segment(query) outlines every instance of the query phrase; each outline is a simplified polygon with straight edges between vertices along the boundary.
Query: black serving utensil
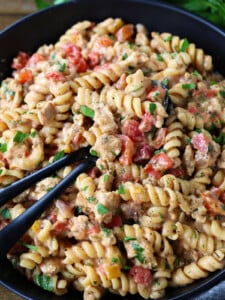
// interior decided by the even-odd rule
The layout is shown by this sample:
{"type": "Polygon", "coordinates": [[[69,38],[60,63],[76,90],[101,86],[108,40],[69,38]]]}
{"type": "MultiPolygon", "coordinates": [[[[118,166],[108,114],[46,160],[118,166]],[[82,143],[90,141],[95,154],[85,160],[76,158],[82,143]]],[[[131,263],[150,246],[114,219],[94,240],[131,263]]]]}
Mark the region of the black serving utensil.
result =
{"type": "Polygon", "coordinates": [[[96,161],[96,157],[89,156],[80,163],[61,181],[51,190],[39,200],[36,202],[29,208],[6,226],[0,231],[0,260],[4,259],[8,252],[12,247],[22,236],[32,225],[36,219],[40,217],[41,215],[52,202],[54,200],[60,195],[62,191],[66,189],[76,178],[80,174],[86,171],[95,166],[96,161]]]}
{"type": "Polygon", "coordinates": [[[40,169],[21,179],[13,183],[8,186],[1,189],[0,190],[0,206],[4,205],[7,201],[18,195],[25,190],[31,186],[35,183],[51,175],[56,171],[63,167],[63,166],[68,165],[86,158],[89,156],[90,147],[85,147],[73,152],[50,164],[45,167],[40,169]]]}

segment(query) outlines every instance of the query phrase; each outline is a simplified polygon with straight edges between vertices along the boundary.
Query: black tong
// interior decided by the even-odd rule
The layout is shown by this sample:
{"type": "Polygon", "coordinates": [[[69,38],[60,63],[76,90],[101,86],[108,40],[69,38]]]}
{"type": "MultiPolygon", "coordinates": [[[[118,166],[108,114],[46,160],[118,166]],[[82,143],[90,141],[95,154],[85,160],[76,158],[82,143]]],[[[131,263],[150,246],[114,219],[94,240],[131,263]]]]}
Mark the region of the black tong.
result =
{"type": "Polygon", "coordinates": [[[97,158],[89,155],[90,147],[85,147],[56,161],[28,176],[0,190],[0,205],[2,205],[40,180],[49,176],[64,166],[81,161],[73,170],[52,189],[23,213],[11,222],[0,231],[0,260],[3,259],[11,248],[32,225],[35,220],[41,216],[41,215],[52,202],[54,200],[75,180],[78,175],[89,170],[90,169],[95,166],[96,160],[97,158]]]}

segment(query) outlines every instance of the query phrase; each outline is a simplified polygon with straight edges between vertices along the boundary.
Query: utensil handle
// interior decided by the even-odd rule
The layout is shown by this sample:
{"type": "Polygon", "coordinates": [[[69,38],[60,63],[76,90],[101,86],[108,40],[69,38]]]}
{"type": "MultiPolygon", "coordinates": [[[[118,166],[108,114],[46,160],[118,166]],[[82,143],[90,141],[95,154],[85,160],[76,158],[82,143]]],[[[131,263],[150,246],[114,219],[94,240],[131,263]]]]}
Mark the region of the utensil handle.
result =
{"type": "Polygon", "coordinates": [[[4,205],[5,203],[25,190],[31,186],[35,183],[46,177],[51,175],[56,171],[63,167],[64,166],[78,161],[83,159],[88,155],[89,151],[89,147],[86,147],[67,155],[62,158],[31,174],[15,182],[4,188],[0,189],[0,206],[4,205]]]}
{"type": "Polygon", "coordinates": [[[39,200],[36,202],[29,208],[6,226],[0,231],[0,260],[4,258],[8,252],[12,247],[22,236],[32,225],[36,219],[40,217],[40,216],[56,197],[74,181],[79,174],[86,171],[94,166],[97,159],[90,157],[83,161],[77,166],[58,184],[50,191],[39,200]]]}

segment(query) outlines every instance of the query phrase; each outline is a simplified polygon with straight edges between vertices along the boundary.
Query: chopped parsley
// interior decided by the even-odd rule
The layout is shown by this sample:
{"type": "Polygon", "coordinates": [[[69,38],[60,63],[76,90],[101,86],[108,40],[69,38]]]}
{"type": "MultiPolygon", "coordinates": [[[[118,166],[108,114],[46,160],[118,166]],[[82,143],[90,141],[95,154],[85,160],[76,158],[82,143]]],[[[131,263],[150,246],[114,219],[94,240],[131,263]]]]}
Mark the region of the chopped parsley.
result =
{"type": "Polygon", "coordinates": [[[151,115],[154,115],[154,113],[156,109],[156,104],[154,103],[150,103],[149,106],[149,110],[151,115]]]}
{"type": "Polygon", "coordinates": [[[54,155],[53,162],[54,162],[64,157],[65,153],[64,150],[62,150],[58,152],[54,155]]]}
{"type": "Polygon", "coordinates": [[[196,85],[194,83],[190,83],[188,84],[182,84],[182,88],[185,89],[191,89],[189,90],[195,89],[196,85]]]}
{"type": "Polygon", "coordinates": [[[124,238],[124,242],[127,242],[136,240],[136,238],[135,237],[125,236],[124,238]]]}
{"type": "Polygon", "coordinates": [[[45,290],[50,291],[50,292],[53,291],[54,287],[54,283],[52,277],[44,275],[41,275],[35,274],[33,277],[34,282],[39,286],[45,290]]]}
{"type": "Polygon", "coordinates": [[[17,132],[13,139],[14,142],[21,143],[30,135],[21,131],[17,131],[17,132]]]}
{"type": "Polygon", "coordinates": [[[90,204],[91,203],[95,201],[95,198],[93,197],[88,197],[87,200],[90,204]]]}
{"type": "Polygon", "coordinates": [[[140,262],[143,264],[144,262],[145,264],[145,257],[143,255],[144,248],[143,248],[137,243],[132,243],[132,248],[135,250],[136,254],[135,258],[140,262]]]}
{"type": "Polygon", "coordinates": [[[21,244],[32,251],[35,251],[33,252],[37,251],[38,247],[35,245],[28,244],[23,242],[21,242],[21,244]]]}
{"type": "Polygon", "coordinates": [[[119,261],[120,260],[116,257],[112,257],[111,261],[113,262],[111,263],[118,263],[119,261]]]}
{"type": "Polygon", "coordinates": [[[118,189],[119,194],[125,194],[125,189],[123,185],[120,185],[118,189]]]}
{"type": "Polygon", "coordinates": [[[98,156],[97,152],[95,150],[91,149],[90,152],[91,155],[94,156],[98,156]]]}
{"type": "Polygon", "coordinates": [[[103,204],[99,203],[97,205],[97,210],[98,214],[103,215],[109,212],[108,208],[106,208],[103,204]]]}
{"type": "Polygon", "coordinates": [[[7,144],[5,143],[0,143],[0,152],[4,153],[5,152],[7,151],[7,144]]]}
{"type": "Polygon", "coordinates": [[[128,54],[126,53],[125,52],[122,56],[122,60],[126,60],[128,58],[128,54]]]}
{"type": "Polygon", "coordinates": [[[94,110],[84,105],[81,105],[80,107],[81,109],[81,113],[85,116],[89,117],[89,118],[93,119],[95,114],[94,110]]]}
{"type": "Polygon", "coordinates": [[[159,62],[163,62],[164,60],[161,54],[157,54],[157,59],[159,62]]]}
{"type": "Polygon", "coordinates": [[[11,214],[9,208],[5,207],[6,208],[2,208],[0,211],[0,216],[1,214],[2,218],[6,220],[6,219],[10,219],[11,218],[11,214]]]}
{"type": "Polygon", "coordinates": [[[215,142],[221,145],[225,145],[225,134],[222,132],[221,131],[218,137],[214,136],[213,139],[215,142]]]}
{"type": "Polygon", "coordinates": [[[183,41],[179,50],[179,52],[185,52],[187,49],[189,45],[189,43],[186,37],[183,41]]]}
{"type": "Polygon", "coordinates": [[[105,174],[103,178],[104,183],[106,183],[107,182],[109,178],[109,174],[105,174]]]}
{"type": "Polygon", "coordinates": [[[106,237],[109,236],[109,235],[111,231],[112,230],[104,227],[100,227],[101,231],[103,232],[106,237]]]}

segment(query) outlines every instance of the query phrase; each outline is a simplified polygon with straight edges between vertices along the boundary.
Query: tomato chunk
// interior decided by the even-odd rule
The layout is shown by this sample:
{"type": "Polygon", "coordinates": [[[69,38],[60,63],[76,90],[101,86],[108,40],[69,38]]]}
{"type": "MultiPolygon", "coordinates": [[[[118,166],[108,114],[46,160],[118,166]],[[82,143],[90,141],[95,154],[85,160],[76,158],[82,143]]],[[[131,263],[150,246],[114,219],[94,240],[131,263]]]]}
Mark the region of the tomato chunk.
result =
{"type": "Polygon", "coordinates": [[[139,126],[139,130],[142,132],[147,132],[151,131],[151,130],[153,127],[156,121],[155,117],[148,112],[146,112],[143,116],[139,126]]]}
{"type": "Polygon", "coordinates": [[[52,80],[57,82],[58,81],[65,81],[65,76],[60,72],[55,71],[51,71],[52,72],[48,72],[46,75],[47,80],[48,79],[52,79],[52,80]]]}
{"type": "Polygon", "coordinates": [[[126,135],[131,138],[134,142],[140,142],[144,141],[144,136],[142,132],[140,131],[139,126],[140,125],[138,121],[133,119],[129,119],[131,120],[126,120],[123,125],[122,129],[122,133],[126,135]]]}
{"type": "Polygon", "coordinates": [[[201,194],[204,200],[204,204],[209,213],[213,215],[218,215],[225,216],[225,205],[223,201],[223,196],[221,202],[219,198],[221,195],[221,193],[216,190],[211,190],[213,191],[207,191],[201,194]]]}
{"type": "Polygon", "coordinates": [[[208,151],[209,141],[207,135],[203,133],[199,133],[199,134],[194,135],[191,142],[192,142],[193,147],[203,153],[207,153],[208,151]]]}
{"type": "Polygon", "coordinates": [[[154,152],[154,148],[152,148],[149,144],[145,143],[144,143],[136,146],[135,154],[133,158],[133,161],[136,162],[141,162],[146,160],[150,160],[154,152]]]}
{"type": "Polygon", "coordinates": [[[119,136],[122,141],[122,153],[119,159],[122,165],[130,165],[132,162],[132,160],[134,152],[134,144],[130,137],[126,135],[119,135],[119,136]]]}
{"type": "Polygon", "coordinates": [[[167,128],[161,128],[157,130],[155,134],[154,138],[151,142],[151,146],[152,146],[156,149],[160,149],[165,143],[165,141],[168,130],[167,128]]]}
{"type": "Polygon", "coordinates": [[[162,176],[161,172],[157,170],[154,169],[151,163],[152,162],[148,162],[145,166],[144,168],[144,172],[148,174],[149,176],[155,178],[153,179],[159,180],[162,176]]]}
{"type": "Polygon", "coordinates": [[[140,266],[134,266],[130,269],[129,273],[131,277],[133,277],[134,282],[138,284],[143,285],[145,287],[149,286],[152,282],[152,275],[150,270],[140,266]]]}
{"type": "Polygon", "coordinates": [[[121,227],[123,225],[122,218],[118,215],[114,215],[113,214],[112,219],[109,223],[105,224],[104,223],[104,227],[111,229],[113,229],[115,227],[121,227]]]}
{"type": "Polygon", "coordinates": [[[169,169],[173,166],[173,162],[164,152],[160,152],[152,157],[150,161],[154,169],[162,171],[165,170],[169,169]]]}
{"type": "Polygon", "coordinates": [[[33,79],[32,71],[28,69],[23,69],[23,71],[22,69],[18,75],[18,80],[20,84],[24,84],[24,83],[32,81],[33,79]]]}
{"type": "Polygon", "coordinates": [[[13,59],[12,68],[18,70],[20,70],[25,67],[29,59],[29,55],[26,53],[21,51],[17,56],[17,57],[13,59]]]}

